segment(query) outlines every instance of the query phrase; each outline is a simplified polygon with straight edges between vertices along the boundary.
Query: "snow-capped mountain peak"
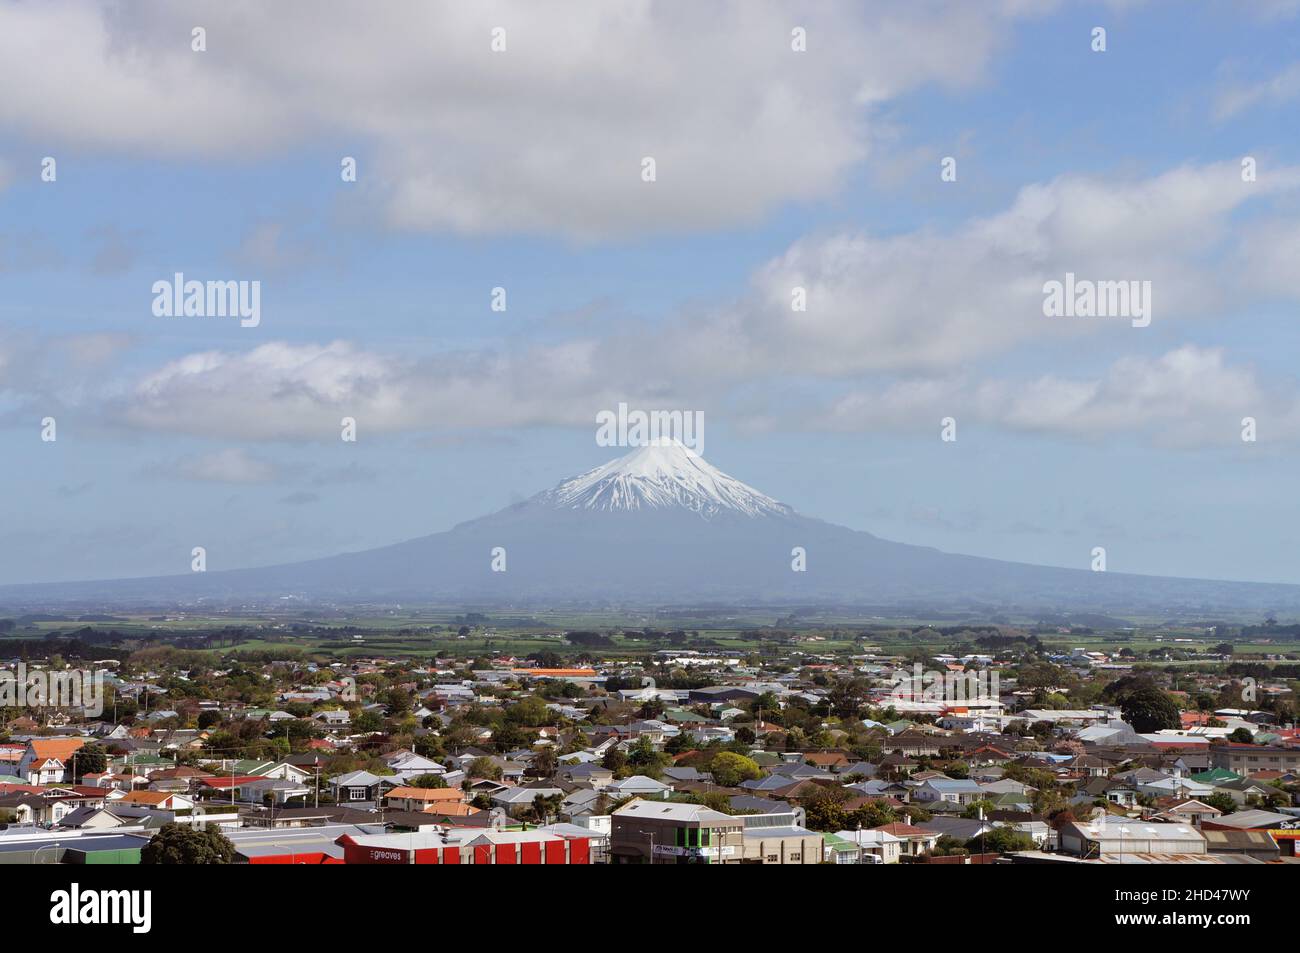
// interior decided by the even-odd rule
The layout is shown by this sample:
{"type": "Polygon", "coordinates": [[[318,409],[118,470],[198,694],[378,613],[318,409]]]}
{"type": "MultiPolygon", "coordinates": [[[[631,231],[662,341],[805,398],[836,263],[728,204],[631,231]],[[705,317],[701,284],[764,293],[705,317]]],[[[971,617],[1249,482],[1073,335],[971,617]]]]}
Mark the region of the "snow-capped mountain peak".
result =
{"type": "Polygon", "coordinates": [[[664,439],[635,449],[626,455],[562,483],[540,497],[544,503],[555,508],[621,511],[674,507],[684,507],[707,517],[726,512],[733,512],[752,517],[790,514],[790,508],[716,469],[679,441],[664,439]]]}

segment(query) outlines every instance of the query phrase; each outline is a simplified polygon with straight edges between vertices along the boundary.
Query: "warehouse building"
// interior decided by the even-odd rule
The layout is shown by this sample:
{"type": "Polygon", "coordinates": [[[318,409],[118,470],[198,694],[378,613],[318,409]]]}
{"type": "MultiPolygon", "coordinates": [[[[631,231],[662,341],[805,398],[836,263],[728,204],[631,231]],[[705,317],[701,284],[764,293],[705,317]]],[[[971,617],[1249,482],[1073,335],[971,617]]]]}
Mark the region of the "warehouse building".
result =
{"type": "Polygon", "coordinates": [[[443,831],[384,834],[349,835],[341,839],[345,862],[349,864],[415,864],[430,865],[461,864],[586,865],[592,862],[591,837],[540,829],[521,831],[501,831],[466,829],[448,829],[443,831]]]}
{"type": "Polygon", "coordinates": [[[66,831],[54,832],[30,828],[11,828],[0,832],[0,865],[65,864],[93,865],[140,864],[140,850],[151,840],[152,832],[137,828],[126,830],[119,828],[107,831],[66,831]]]}

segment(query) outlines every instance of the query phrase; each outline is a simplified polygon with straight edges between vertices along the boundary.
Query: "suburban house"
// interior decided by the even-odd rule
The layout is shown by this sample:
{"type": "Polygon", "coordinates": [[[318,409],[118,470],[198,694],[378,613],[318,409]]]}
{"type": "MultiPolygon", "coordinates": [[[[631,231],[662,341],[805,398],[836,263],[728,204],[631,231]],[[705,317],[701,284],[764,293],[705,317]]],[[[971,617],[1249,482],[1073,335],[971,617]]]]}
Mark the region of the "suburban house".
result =
{"type": "Polygon", "coordinates": [[[329,780],[328,784],[334,793],[334,799],[337,804],[375,802],[379,798],[384,779],[367,771],[354,771],[329,780]]]}
{"type": "Polygon", "coordinates": [[[17,766],[16,775],[29,780],[34,771],[42,780],[27,783],[44,784],[74,781],[71,773],[75,770],[74,761],[75,753],[85,745],[85,738],[41,738],[30,740],[17,766]]]}
{"type": "Polygon", "coordinates": [[[453,788],[430,788],[398,787],[391,790],[384,796],[383,801],[385,807],[396,810],[421,812],[434,808],[441,808],[451,804],[462,804],[465,798],[460,790],[453,788]]]}
{"type": "Polygon", "coordinates": [[[912,799],[921,803],[944,802],[959,805],[966,805],[987,796],[982,788],[975,782],[963,779],[934,778],[925,781],[913,790],[912,799]]]}

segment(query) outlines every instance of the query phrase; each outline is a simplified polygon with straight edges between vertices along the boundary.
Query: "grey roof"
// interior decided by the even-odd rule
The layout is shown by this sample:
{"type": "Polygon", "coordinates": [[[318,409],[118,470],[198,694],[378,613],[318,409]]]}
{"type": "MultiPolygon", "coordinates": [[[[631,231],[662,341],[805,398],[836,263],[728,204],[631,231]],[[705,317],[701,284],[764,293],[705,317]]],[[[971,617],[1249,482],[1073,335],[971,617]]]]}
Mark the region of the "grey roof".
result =
{"type": "Polygon", "coordinates": [[[1280,828],[1289,824],[1294,826],[1297,822],[1296,816],[1255,809],[1226,814],[1214,819],[1216,825],[1228,826],[1239,829],[1256,828],[1280,828]]]}
{"type": "Polygon", "coordinates": [[[676,781],[701,781],[711,779],[711,775],[703,773],[692,767],[670,767],[663,770],[664,775],[676,781]]]}
{"type": "Polygon", "coordinates": [[[382,782],[383,778],[363,770],[358,770],[329,780],[329,784],[335,786],[373,786],[382,782]]]}
{"type": "Polygon", "coordinates": [[[742,832],[744,837],[754,839],[793,838],[812,836],[821,837],[817,833],[801,827],[746,827],[742,832]]]}
{"type": "Polygon", "coordinates": [[[964,779],[935,778],[925,781],[927,785],[941,792],[948,793],[969,793],[976,794],[983,793],[983,789],[975,782],[964,779]]]}
{"type": "Polygon", "coordinates": [[[614,818],[660,818],[678,821],[694,821],[712,823],[737,821],[738,819],[698,804],[648,800],[635,800],[613,812],[614,818]]]}

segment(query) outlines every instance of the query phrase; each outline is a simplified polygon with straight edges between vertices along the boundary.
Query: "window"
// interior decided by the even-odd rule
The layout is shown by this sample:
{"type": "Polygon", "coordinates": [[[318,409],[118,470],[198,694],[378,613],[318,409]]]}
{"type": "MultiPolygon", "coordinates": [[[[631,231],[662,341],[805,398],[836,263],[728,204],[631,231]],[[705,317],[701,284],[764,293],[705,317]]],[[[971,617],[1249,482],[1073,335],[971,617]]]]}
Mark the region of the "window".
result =
{"type": "Polygon", "coordinates": [[[789,856],[789,860],[792,862],[797,862],[801,860],[801,853],[791,853],[789,856]]]}
{"type": "Polygon", "coordinates": [[[349,788],[349,799],[355,801],[360,801],[365,800],[365,796],[366,792],[365,788],[357,787],[349,788]]]}
{"type": "Polygon", "coordinates": [[[779,858],[777,854],[768,854],[767,857],[767,863],[777,863],[779,858]]]}

